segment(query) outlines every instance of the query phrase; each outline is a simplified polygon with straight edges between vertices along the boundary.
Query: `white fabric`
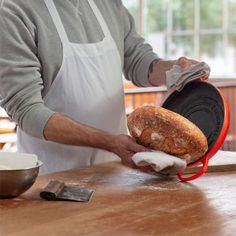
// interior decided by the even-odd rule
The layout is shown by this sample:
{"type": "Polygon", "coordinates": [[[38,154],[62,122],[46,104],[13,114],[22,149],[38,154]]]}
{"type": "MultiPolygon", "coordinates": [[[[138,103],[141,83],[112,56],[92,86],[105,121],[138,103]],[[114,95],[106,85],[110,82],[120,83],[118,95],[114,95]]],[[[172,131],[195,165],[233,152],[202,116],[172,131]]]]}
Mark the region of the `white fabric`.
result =
{"type": "MultiPolygon", "coordinates": [[[[104,39],[98,43],[82,44],[69,43],[67,35],[55,6],[53,0],[45,0],[46,5],[57,29],[63,45],[63,63],[48,93],[44,98],[45,105],[54,111],[64,114],[79,122],[111,133],[116,134],[127,134],[127,130],[125,124],[125,117],[124,92],[122,80],[122,69],[120,56],[115,43],[103,18],[95,4],[92,0],[88,1],[104,33],[104,39]]],[[[63,145],[35,138],[30,136],[18,129],[18,148],[20,152],[35,153],[44,164],[41,169],[41,174],[63,170],[81,166],[86,166],[102,162],[114,160],[118,157],[106,151],[86,147],[82,147],[63,145]]]]}
{"type": "Polygon", "coordinates": [[[33,154],[11,153],[13,152],[0,152],[0,170],[8,170],[6,169],[13,170],[26,169],[33,168],[37,166],[38,160],[37,156],[33,154]]]}
{"type": "Polygon", "coordinates": [[[182,71],[181,67],[178,65],[174,65],[170,70],[166,72],[166,85],[168,90],[174,87],[177,89],[175,90],[181,91],[184,86],[189,82],[205,76],[209,76],[210,71],[210,67],[204,62],[199,62],[199,63],[192,65],[188,70],[184,71],[182,71]]]}
{"type": "Polygon", "coordinates": [[[152,167],[154,171],[159,172],[166,174],[175,174],[179,172],[179,171],[183,171],[186,167],[186,161],[176,157],[160,151],[154,151],[150,152],[140,152],[133,155],[132,159],[137,166],[150,166],[152,167]]]}

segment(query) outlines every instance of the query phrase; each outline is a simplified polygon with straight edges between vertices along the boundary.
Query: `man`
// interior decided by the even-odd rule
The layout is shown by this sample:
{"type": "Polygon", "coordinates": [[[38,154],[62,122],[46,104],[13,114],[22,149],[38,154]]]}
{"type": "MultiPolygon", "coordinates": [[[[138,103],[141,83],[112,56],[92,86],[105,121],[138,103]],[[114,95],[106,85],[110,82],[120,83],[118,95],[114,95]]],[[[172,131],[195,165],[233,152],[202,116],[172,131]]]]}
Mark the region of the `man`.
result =
{"type": "Polygon", "coordinates": [[[17,132],[19,152],[35,153],[44,162],[42,173],[52,172],[111,160],[116,156],[120,157],[124,164],[133,165],[131,157],[134,153],[147,150],[146,148],[137,144],[127,133],[125,123],[125,115],[124,96],[122,80],[122,69],[126,78],[139,86],[157,86],[165,83],[165,72],[175,64],[179,64],[184,70],[196,62],[182,57],[176,61],[166,61],[159,59],[152,49],[135,31],[133,19],[120,0],[109,1],[105,0],[94,1],[64,0],[6,0],[1,2],[0,15],[0,88],[1,104],[18,126],[17,132]]]}

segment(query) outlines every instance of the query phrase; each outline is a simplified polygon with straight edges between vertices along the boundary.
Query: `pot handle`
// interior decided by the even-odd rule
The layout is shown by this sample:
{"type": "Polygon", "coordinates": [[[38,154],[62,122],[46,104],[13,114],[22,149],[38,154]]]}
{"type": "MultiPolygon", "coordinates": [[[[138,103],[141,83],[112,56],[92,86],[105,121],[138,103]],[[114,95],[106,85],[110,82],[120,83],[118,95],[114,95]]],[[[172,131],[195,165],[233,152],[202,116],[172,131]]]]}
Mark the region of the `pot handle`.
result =
{"type": "Polygon", "coordinates": [[[205,159],[198,161],[201,162],[203,166],[202,166],[201,170],[197,172],[197,173],[193,175],[188,177],[184,177],[182,172],[180,172],[178,173],[178,177],[181,181],[185,181],[184,182],[193,180],[199,177],[204,174],[207,170],[208,166],[209,158],[203,158],[205,159]]]}

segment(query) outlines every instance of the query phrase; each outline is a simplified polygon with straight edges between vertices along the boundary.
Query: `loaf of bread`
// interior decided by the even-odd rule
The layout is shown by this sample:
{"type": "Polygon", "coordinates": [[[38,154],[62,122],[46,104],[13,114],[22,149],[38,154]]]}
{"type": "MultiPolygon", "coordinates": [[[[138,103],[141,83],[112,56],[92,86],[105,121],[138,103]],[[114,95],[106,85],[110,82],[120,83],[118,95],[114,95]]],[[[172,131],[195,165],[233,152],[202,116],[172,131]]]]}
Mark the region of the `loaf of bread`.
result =
{"type": "Polygon", "coordinates": [[[184,117],[176,113],[161,107],[149,106],[143,106],[136,109],[128,116],[127,123],[131,136],[135,138],[137,142],[142,145],[151,149],[158,150],[162,151],[181,158],[181,159],[185,159],[188,164],[196,161],[200,159],[205,154],[208,149],[208,145],[206,137],[198,127],[190,121],[184,117]]]}

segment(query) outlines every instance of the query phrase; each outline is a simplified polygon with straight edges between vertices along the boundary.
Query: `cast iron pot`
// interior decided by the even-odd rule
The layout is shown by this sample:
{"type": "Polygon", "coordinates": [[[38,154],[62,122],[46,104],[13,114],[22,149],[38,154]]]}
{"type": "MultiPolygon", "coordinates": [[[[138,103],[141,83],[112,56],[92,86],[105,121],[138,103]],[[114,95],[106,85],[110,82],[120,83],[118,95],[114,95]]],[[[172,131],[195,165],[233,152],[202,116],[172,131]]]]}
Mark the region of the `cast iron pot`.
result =
{"type": "Polygon", "coordinates": [[[188,181],[193,180],[201,176],[207,171],[209,159],[213,157],[215,153],[219,150],[223,143],[225,139],[228,132],[230,120],[230,113],[228,104],[224,96],[221,91],[214,86],[208,82],[200,80],[196,80],[189,83],[180,91],[175,91],[170,94],[161,106],[165,108],[173,111],[183,116],[188,119],[192,122],[199,127],[206,137],[208,144],[208,150],[204,156],[196,162],[187,164],[187,168],[191,168],[197,166],[202,165],[202,168],[198,172],[191,176],[184,177],[183,173],[179,172],[178,175],[179,179],[183,181],[188,181]]]}

